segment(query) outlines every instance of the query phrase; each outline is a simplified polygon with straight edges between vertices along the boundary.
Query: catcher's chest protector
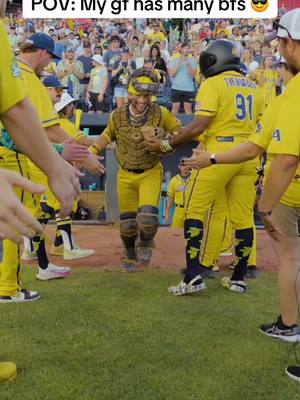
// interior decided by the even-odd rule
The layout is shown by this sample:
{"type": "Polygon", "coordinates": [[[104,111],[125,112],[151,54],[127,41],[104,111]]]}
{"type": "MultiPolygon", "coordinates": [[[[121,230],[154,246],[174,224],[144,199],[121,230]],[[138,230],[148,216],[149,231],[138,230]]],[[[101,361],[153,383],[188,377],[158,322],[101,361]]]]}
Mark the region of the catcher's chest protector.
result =
{"type": "Polygon", "coordinates": [[[151,104],[143,125],[139,126],[132,126],[130,121],[129,106],[127,105],[115,110],[113,114],[113,121],[117,130],[116,139],[117,144],[116,149],[116,157],[119,164],[122,169],[142,169],[147,170],[153,168],[160,160],[160,156],[149,152],[144,143],[144,139],[141,128],[146,125],[155,128],[160,126],[162,115],[160,107],[156,104],[151,104]]]}

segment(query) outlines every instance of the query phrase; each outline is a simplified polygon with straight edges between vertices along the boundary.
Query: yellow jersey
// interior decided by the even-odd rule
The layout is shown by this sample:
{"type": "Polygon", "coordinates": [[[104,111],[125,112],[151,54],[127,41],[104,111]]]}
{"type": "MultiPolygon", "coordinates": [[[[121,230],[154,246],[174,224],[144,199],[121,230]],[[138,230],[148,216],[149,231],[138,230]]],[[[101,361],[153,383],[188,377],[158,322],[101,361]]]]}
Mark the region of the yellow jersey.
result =
{"type": "Polygon", "coordinates": [[[213,119],[206,132],[207,138],[220,136],[224,137],[231,136],[250,136],[255,129],[257,123],[264,110],[264,100],[260,88],[252,81],[240,73],[233,71],[228,71],[207,79],[202,82],[196,98],[196,104],[195,115],[213,117],[213,119]]]}
{"type": "MultiPolygon", "coordinates": [[[[27,94],[33,105],[38,115],[38,117],[44,129],[45,128],[50,127],[54,125],[59,124],[59,120],[58,115],[52,104],[49,94],[46,88],[42,83],[32,68],[23,62],[19,60],[18,63],[23,75],[24,80],[27,94]]],[[[28,159],[29,166],[33,173],[42,174],[38,167],[28,159]]]]}
{"type": "Polygon", "coordinates": [[[186,204],[186,194],[188,189],[188,185],[191,180],[191,173],[188,177],[183,177],[179,174],[175,176],[170,180],[170,181],[167,194],[168,196],[174,199],[174,203],[178,206],[183,208],[186,204]]]}
{"type": "Polygon", "coordinates": [[[59,121],[59,123],[61,127],[70,137],[75,139],[78,136],[82,136],[83,132],[79,130],[76,126],[76,125],[66,118],[60,118],[59,121]]]}
{"type": "Polygon", "coordinates": [[[0,114],[8,110],[21,101],[26,97],[26,93],[21,73],[14,55],[2,20],[0,20],[0,54],[2,55],[1,59],[0,68],[0,114]]]}
{"type": "MultiPolygon", "coordinates": [[[[248,140],[264,149],[267,149],[268,155],[267,160],[267,165],[265,169],[267,173],[272,160],[275,154],[289,154],[292,152],[286,147],[281,145],[282,141],[282,131],[279,127],[279,119],[285,100],[285,96],[282,95],[275,98],[267,108],[257,127],[256,133],[255,131],[248,140]]],[[[299,165],[292,181],[280,201],[281,203],[291,207],[300,207],[300,168],[299,165]]],[[[288,144],[293,143],[294,133],[292,127],[294,123],[296,114],[294,116],[294,120],[289,122],[290,127],[286,129],[286,133],[285,138],[288,144]]],[[[286,123],[289,121],[284,118],[284,122],[286,123]]],[[[300,121],[298,117],[298,128],[300,121]]],[[[300,137],[300,128],[299,132],[298,136],[300,137]]],[[[291,80],[290,82],[287,87],[289,87],[291,80]]],[[[298,149],[298,155],[299,153],[299,147],[298,149]]]]}

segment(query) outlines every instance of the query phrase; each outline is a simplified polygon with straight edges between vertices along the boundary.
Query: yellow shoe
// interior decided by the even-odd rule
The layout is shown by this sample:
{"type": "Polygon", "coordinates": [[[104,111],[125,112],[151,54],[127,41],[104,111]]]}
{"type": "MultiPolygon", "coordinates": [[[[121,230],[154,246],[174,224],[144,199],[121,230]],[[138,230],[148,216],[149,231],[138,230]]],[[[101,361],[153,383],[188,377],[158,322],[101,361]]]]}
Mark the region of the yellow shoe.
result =
{"type": "Polygon", "coordinates": [[[219,272],[219,266],[215,260],[213,264],[213,269],[211,269],[215,272],[219,272]]]}
{"type": "Polygon", "coordinates": [[[70,250],[64,249],[64,260],[71,260],[89,257],[90,256],[94,254],[95,254],[95,250],[91,249],[82,249],[77,247],[72,250],[70,250]]]}
{"type": "Polygon", "coordinates": [[[12,381],[16,378],[17,374],[17,369],[16,365],[12,362],[0,362],[0,383],[3,383],[12,381]]]}
{"type": "Polygon", "coordinates": [[[63,244],[59,246],[54,246],[54,245],[53,243],[50,250],[50,254],[56,256],[63,256],[64,254],[64,246],[63,244]]]}
{"type": "Polygon", "coordinates": [[[37,259],[37,253],[35,251],[31,252],[25,249],[24,249],[22,254],[21,259],[25,261],[32,261],[37,259]]]}

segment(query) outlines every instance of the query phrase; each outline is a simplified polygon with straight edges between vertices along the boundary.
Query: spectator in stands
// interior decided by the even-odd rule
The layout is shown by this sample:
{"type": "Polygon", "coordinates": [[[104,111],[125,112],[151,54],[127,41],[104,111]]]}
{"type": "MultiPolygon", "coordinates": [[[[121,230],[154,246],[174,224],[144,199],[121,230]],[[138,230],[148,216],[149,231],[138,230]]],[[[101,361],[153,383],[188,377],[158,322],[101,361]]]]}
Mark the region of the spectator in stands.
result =
{"type": "Polygon", "coordinates": [[[151,30],[148,35],[147,33],[147,39],[150,39],[150,43],[154,43],[152,44],[159,42],[164,41],[167,39],[165,35],[162,31],[162,29],[160,23],[156,23],[154,24],[153,25],[153,29],[152,33],[151,30]]]}
{"type": "Polygon", "coordinates": [[[89,42],[84,42],[83,45],[83,53],[82,55],[78,57],[78,61],[80,61],[83,65],[83,70],[84,74],[83,78],[79,80],[80,84],[80,99],[83,103],[83,105],[85,104],[85,100],[87,95],[87,90],[90,78],[90,74],[93,67],[92,54],[90,44],[89,42]]]}
{"type": "Polygon", "coordinates": [[[128,97],[127,86],[130,76],[135,69],[136,71],[136,65],[135,61],[130,58],[129,48],[124,48],[122,51],[121,59],[115,62],[112,72],[112,77],[114,84],[114,95],[116,99],[117,107],[121,107],[128,102],[128,97]]]}
{"type": "Polygon", "coordinates": [[[150,51],[150,57],[152,60],[152,68],[155,69],[160,70],[158,71],[162,73],[162,75],[166,75],[168,72],[166,64],[164,60],[161,56],[159,45],[155,44],[151,46],[150,51]]]}
{"type": "Polygon", "coordinates": [[[92,57],[93,67],[91,71],[90,80],[88,87],[89,112],[91,114],[95,112],[99,114],[103,112],[104,108],[105,94],[108,84],[108,75],[102,55],[95,55],[92,57]]]}
{"type": "Polygon", "coordinates": [[[109,75],[110,75],[114,67],[115,63],[121,59],[122,49],[121,51],[120,44],[120,40],[119,36],[112,36],[110,42],[109,48],[108,49],[104,55],[104,61],[108,71],[109,75]]]}
{"type": "Polygon", "coordinates": [[[84,73],[85,75],[83,63],[79,60],[75,60],[74,55],[74,48],[68,48],[65,54],[65,58],[58,63],[56,75],[58,76],[64,86],[68,87],[68,93],[76,99],[80,98],[81,91],[80,80],[84,80],[84,73]]]}
{"type": "Polygon", "coordinates": [[[167,43],[166,41],[162,41],[159,46],[160,50],[161,56],[164,60],[166,64],[169,62],[171,56],[170,55],[169,51],[167,47],[167,43]]]}
{"type": "Polygon", "coordinates": [[[247,74],[251,76],[259,67],[259,63],[255,61],[254,62],[252,49],[246,48],[243,50],[242,57],[242,63],[246,66],[246,70],[247,74]]]}
{"type": "Polygon", "coordinates": [[[196,75],[197,69],[197,62],[193,58],[189,57],[191,50],[189,44],[185,42],[182,46],[180,53],[180,57],[176,58],[172,58],[169,63],[169,69],[168,67],[169,74],[172,79],[172,113],[175,114],[179,113],[180,104],[183,103],[185,113],[191,116],[192,112],[192,105],[194,101],[195,93],[194,79],[196,75]]]}
{"type": "Polygon", "coordinates": [[[260,41],[258,40],[256,40],[253,44],[253,60],[261,64],[263,60],[262,51],[262,45],[260,41]]]}

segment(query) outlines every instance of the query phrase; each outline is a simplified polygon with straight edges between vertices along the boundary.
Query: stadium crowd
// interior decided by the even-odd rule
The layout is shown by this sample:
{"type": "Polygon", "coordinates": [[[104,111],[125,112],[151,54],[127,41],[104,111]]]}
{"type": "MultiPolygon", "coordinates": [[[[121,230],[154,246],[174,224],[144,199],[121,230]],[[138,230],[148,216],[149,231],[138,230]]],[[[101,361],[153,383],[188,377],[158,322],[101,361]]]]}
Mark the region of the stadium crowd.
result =
{"type": "MultiPolygon", "coordinates": [[[[192,115],[196,95],[201,81],[201,73],[198,66],[199,55],[211,39],[226,38],[237,42],[242,54],[242,70],[263,88],[266,104],[281,91],[281,83],[274,64],[278,56],[277,48],[265,42],[265,36],[273,30],[273,20],[262,20],[242,19],[236,20],[164,19],[160,20],[142,19],[92,19],[72,20],[54,19],[26,20],[22,18],[21,10],[17,9],[10,13],[4,21],[14,52],[18,54],[23,41],[35,32],[43,32],[51,36],[55,43],[55,53],[62,57],[61,61],[54,59],[46,69],[45,74],[55,74],[68,89],[69,94],[80,101],[80,108],[89,113],[109,112],[116,107],[120,107],[128,101],[127,85],[130,74],[139,67],[154,69],[160,80],[161,86],[157,99],[159,104],[167,106],[173,113],[184,112],[192,115]]],[[[286,11],[281,9],[280,15],[286,11]]]]}

